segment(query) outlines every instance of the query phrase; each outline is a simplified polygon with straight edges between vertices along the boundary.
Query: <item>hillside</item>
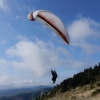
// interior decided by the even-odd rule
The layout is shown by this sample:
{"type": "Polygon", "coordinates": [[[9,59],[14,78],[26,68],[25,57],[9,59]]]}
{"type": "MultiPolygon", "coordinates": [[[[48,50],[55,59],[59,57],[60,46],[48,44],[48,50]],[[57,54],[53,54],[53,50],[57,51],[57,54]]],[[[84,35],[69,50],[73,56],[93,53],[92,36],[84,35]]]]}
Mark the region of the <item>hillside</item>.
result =
{"type": "MultiPolygon", "coordinates": [[[[91,88],[91,84],[83,86],[84,87],[78,87],[74,89],[71,89],[66,92],[63,93],[59,91],[54,95],[50,96],[52,97],[47,98],[47,96],[48,96],[50,92],[49,92],[43,100],[100,100],[100,81],[98,82],[97,82],[94,84],[92,90],[91,88]]],[[[38,99],[36,100],[40,100],[42,99],[38,99]]]]}
{"type": "Polygon", "coordinates": [[[47,93],[46,93],[41,96],[40,96],[35,100],[100,100],[100,62],[99,65],[95,65],[94,67],[87,68],[83,70],[85,71],[81,72],[80,72],[76,74],[74,74],[74,76],[67,79],[66,79],[59,84],[58,84],[55,86],[54,87],[52,90],[47,93]]]}

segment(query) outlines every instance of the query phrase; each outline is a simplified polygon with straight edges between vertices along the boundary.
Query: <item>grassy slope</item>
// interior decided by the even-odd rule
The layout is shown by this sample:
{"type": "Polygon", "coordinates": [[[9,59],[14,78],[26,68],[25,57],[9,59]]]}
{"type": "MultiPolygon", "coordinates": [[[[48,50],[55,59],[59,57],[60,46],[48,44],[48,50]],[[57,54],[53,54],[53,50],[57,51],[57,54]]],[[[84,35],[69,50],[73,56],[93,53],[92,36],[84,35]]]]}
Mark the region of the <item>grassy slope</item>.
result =
{"type": "Polygon", "coordinates": [[[91,85],[86,85],[82,87],[78,87],[74,89],[72,89],[64,93],[58,92],[56,94],[53,98],[46,99],[46,98],[43,100],[100,100],[100,82],[96,82],[97,83],[93,84],[93,86],[91,89],[91,85]],[[99,85],[97,84],[99,83],[99,85]]]}

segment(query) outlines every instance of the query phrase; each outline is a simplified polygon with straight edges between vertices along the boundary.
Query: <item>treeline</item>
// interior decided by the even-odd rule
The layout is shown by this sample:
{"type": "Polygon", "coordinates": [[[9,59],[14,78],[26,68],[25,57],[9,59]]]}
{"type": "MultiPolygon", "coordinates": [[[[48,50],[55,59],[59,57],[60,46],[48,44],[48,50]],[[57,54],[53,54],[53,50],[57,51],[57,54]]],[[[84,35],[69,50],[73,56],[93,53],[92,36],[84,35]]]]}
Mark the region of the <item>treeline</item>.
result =
{"type": "Polygon", "coordinates": [[[49,97],[47,98],[52,97],[56,94],[56,92],[60,91],[61,92],[65,92],[69,90],[69,89],[73,89],[79,86],[87,85],[88,84],[92,84],[98,81],[100,81],[100,62],[99,65],[95,65],[92,69],[92,67],[84,69],[84,71],[82,72],[80,72],[76,74],[74,74],[74,76],[70,78],[65,79],[64,81],[59,84],[58,84],[55,86],[54,87],[49,93],[46,93],[49,95],[44,95],[44,97],[49,97]]]}
{"type": "Polygon", "coordinates": [[[76,74],[71,78],[66,79],[62,82],[61,82],[60,86],[59,84],[57,88],[61,88],[61,92],[65,92],[70,89],[73,88],[80,86],[86,85],[91,83],[92,85],[92,83],[100,80],[100,62],[98,66],[96,64],[92,69],[92,67],[84,69],[84,71],[82,72],[80,72],[76,74]]]}

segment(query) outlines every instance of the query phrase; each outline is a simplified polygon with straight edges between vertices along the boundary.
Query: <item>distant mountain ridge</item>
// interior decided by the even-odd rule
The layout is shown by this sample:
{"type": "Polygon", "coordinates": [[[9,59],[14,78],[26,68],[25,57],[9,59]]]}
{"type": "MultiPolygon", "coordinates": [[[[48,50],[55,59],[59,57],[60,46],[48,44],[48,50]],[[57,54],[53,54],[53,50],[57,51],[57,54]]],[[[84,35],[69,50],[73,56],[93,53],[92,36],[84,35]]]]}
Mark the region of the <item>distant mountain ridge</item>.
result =
{"type": "Polygon", "coordinates": [[[53,88],[48,87],[44,87],[46,88],[37,89],[31,92],[27,92],[21,93],[11,96],[2,96],[1,95],[0,100],[35,100],[33,99],[37,98],[37,96],[42,95],[45,93],[46,93],[52,89],[53,88]]]}
{"type": "Polygon", "coordinates": [[[48,86],[39,85],[41,86],[39,86],[29,87],[25,88],[11,89],[4,90],[0,90],[0,97],[3,96],[10,96],[22,93],[26,93],[34,91],[39,89],[48,88],[52,88],[48,86]]]}

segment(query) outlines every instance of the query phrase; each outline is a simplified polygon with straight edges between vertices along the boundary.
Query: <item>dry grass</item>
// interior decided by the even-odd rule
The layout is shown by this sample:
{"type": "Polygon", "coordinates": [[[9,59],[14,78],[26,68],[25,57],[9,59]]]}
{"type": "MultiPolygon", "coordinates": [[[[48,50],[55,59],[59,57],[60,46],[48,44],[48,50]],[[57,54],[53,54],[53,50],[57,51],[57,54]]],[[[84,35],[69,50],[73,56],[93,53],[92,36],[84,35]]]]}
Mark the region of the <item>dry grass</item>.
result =
{"type": "Polygon", "coordinates": [[[67,93],[62,93],[58,92],[55,97],[47,99],[45,100],[100,100],[100,84],[99,86],[100,82],[93,84],[96,86],[92,89],[90,89],[90,85],[88,85],[81,87],[77,87],[76,89],[72,89],[66,92],[67,93]]]}

